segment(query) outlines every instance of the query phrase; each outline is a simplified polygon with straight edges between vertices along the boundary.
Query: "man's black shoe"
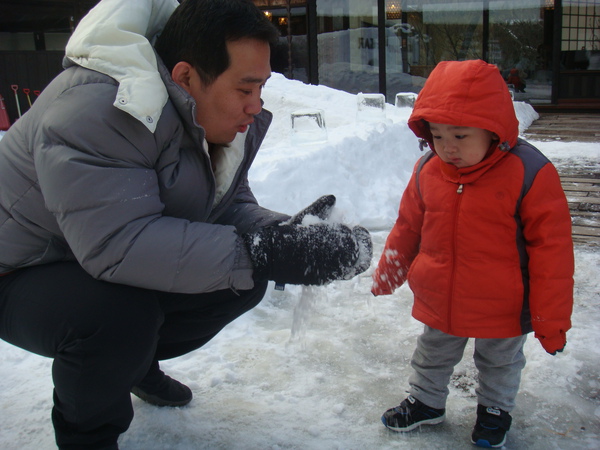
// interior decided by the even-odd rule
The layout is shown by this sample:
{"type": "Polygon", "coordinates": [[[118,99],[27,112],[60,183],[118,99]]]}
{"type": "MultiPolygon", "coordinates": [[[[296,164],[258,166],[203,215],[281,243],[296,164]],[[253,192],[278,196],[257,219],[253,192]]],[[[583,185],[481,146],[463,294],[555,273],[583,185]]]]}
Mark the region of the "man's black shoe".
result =
{"type": "Polygon", "coordinates": [[[148,403],[157,406],[168,406],[173,407],[186,405],[192,400],[193,396],[192,392],[188,387],[166,375],[159,368],[158,362],[154,362],[146,376],[141,383],[131,389],[131,393],[148,403]]]}

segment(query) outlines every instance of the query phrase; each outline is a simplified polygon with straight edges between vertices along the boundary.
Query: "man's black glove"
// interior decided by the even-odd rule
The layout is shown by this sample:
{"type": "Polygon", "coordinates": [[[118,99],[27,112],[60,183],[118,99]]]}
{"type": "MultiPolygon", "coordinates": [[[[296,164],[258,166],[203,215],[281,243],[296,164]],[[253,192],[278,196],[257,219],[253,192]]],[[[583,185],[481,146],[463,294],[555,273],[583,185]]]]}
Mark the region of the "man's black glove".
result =
{"type": "Polygon", "coordinates": [[[310,205],[299,212],[284,223],[288,224],[297,225],[301,224],[305,216],[309,215],[317,217],[322,220],[326,220],[329,216],[336,202],[336,197],[333,195],[324,195],[310,205]]]}
{"type": "Polygon", "coordinates": [[[318,223],[305,226],[299,225],[283,224],[263,228],[254,233],[242,235],[247,247],[254,267],[254,278],[258,280],[272,280],[279,283],[310,285],[322,285],[335,280],[351,278],[365,271],[371,265],[372,251],[372,243],[369,233],[365,228],[357,226],[352,229],[342,224],[318,223]]]}

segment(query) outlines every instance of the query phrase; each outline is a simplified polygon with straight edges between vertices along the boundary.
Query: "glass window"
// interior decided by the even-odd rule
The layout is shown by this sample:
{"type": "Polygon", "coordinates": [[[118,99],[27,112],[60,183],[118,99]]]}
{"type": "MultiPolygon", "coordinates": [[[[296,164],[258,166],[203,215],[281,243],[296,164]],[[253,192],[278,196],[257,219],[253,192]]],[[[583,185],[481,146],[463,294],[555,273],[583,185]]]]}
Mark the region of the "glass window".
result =
{"type": "Polygon", "coordinates": [[[478,1],[404,0],[397,2],[387,0],[386,4],[387,58],[386,64],[387,76],[387,97],[389,102],[399,92],[419,92],[425,80],[438,62],[446,60],[455,60],[478,59],[483,57],[483,1],[478,1]],[[399,2],[400,12],[395,7],[399,2]]]}
{"type": "Polygon", "coordinates": [[[520,2],[517,8],[513,2],[497,1],[489,1],[489,10],[490,34],[489,40],[490,48],[495,49],[489,52],[488,61],[498,66],[507,82],[515,90],[515,99],[519,101],[526,101],[533,104],[546,104],[551,102],[552,88],[552,54],[553,42],[552,35],[554,20],[554,9],[549,2],[526,0],[520,2]],[[549,7],[543,7],[549,3],[549,7]]]}
{"type": "Polygon", "coordinates": [[[282,33],[282,46],[276,53],[276,69],[291,78],[307,81],[308,67],[317,68],[318,83],[353,93],[380,92],[379,59],[381,45],[385,47],[385,80],[387,101],[393,103],[396,94],[400,92],[418,93],[432,70],[442,60],[483,59],[496,65],[515,90],[515,100],[545,105],[558,98],[588,98],[591,93],[577,90],[583,82],[579,79],[567,80],[566,73],[600,71],[600,0],[562,0],[562,11],[556,10],[554,0],[316,0],[317,50],[308,51],[308,45],[313,45],[315,37],[307,38],[306,0],[254,0],[264,9],[268,8],[282,33]],[[385,42],[379,43],[379,25],[384,29],[385,42]],[[508,80],[513,71],[512,81],[519,79],[518,88],[508,80]],[[556,42],[554,28],[561,28],[556,42]],[[552,80],[560,79],[558,86],[552,86],[552,80]],[[378,23],[378,17],[385,17],[384,23],[378,23]],[[383,5],[385,12],[378,11],[378,5],[383,5]],[[560,64],[560,75],[553,72],[560,64]],[[553,58],[560,54],[559,61],[553,58]]]}
{"type": "Polygon", "coordinates": [[[254,0],[254,2],[265,14],[278,29],[280,33],[279,43],[272,53],[271,62],[272,70],[283,74],[288,78],[308,82],[309,53],[308,48],[306,1],[302,0],[254,0]]]}
{"type": "Polygon", "coordinates": [[[600,0],[563,0],[562,23],[563,29],[561,47],[561,70],[570,71],[593,70],[600,70],[600,0]]]}
{"type": "Polygon", "coordinates": [[[379,92],[377,0],[317,0],[318,58],[319,83],[331,87],[353,93],[364,92],[379,92]]]}
{"type": "Polygon", "coordinates": [[[527,88],[521,86],[515,97],[519,100],[542,103],[549,102],[551,97],[553,2],[546,0],[522,0],[518,2],[506,0],[386,0],[387,59],[386,68],[387,72],[388,102],[397,92],[418,92],[424,81],[436,64],[445,60],[483,59],[498,66],[507,80],[511,69],[517,69],[520,77],[527,88]],[[400,11],[395,7],[398,3],[400,11]]]}

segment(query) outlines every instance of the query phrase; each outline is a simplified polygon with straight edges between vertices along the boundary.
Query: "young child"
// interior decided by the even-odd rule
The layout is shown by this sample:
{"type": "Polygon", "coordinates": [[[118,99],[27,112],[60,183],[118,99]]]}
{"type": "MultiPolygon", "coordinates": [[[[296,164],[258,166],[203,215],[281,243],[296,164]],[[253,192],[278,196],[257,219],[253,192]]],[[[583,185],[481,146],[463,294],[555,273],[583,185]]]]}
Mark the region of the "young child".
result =
{"type": "Polygon", "coordinates": [[[516,92],[520,92],[524,93],[525,91],[526,84],[525,83],[520,76],[518,68],[514,68],[510,70],[509,75],[507,79],[507,84],[512,85],[513,85],[516,92]]]}
{"type": "Polygon", "coordinates": [[[444,420],[449,381],[455,365],[461,360],[468,338],[475,338],[474,362],[478,370],[477,417],[471,440],[480,447],[501,447],[505,442],[525,360],[523,349],[527,333],[533,331],[545,350],[553,355],[564,348],[572,310],[574,263],[570,213],[556,168],[537,149],[518,137],[518,122],[507,86],[496,66],[478,60],[440,62],[431,73],[418,97],[408,124],[416,135],[427,142],[432,151],[418,162],[402,198],[398,218],[388,238],[373,279],[372,293],[376,296],[390,294],[407,280],[414,295],[413,317],[425,325],[412,358],[409,395],[400,405],[385,412],[381,418],[385,426],[396,431],[409,431],[423,424],[438,424],[444,420]]]}

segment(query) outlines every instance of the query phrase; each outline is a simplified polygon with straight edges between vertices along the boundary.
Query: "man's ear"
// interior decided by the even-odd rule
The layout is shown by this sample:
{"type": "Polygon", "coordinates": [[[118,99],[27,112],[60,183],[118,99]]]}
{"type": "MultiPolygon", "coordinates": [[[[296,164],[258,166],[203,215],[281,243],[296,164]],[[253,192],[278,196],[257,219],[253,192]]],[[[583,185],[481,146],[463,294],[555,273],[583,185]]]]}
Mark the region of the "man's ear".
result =
{"type": "Polygon", "coordinates": [[[174,67],[171,73],[172,78],[175,83],[184,89],[187,93],[191,95],[192,86],[193,80],[192,78],[197,75],[192,65],[183,61],[179,61],[174,67]]]}

